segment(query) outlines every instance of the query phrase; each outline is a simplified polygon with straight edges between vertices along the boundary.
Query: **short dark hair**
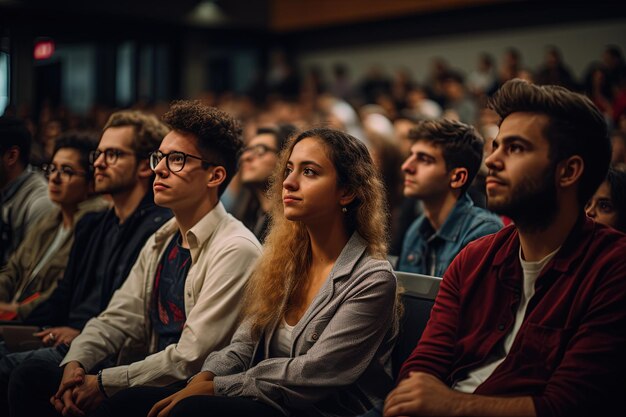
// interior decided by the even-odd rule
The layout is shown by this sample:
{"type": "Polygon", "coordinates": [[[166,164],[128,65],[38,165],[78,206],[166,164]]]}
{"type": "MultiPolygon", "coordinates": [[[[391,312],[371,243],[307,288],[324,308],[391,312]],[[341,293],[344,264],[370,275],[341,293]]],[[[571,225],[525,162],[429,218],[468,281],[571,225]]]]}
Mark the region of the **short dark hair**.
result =
{"type": "Polygon", "coordinates": [[[173,130],[193,134],[197,139],[199,149],[209,159],[223,167],[226,171],[226,178],[217,191],[220,197],[238,170],[238,161],[243,148],[242,131],[240,123],[226,113],[216,108],[207,106],[200,101],[176,101],[171,104],[170,110],[164,115],[163,119],[173,130]]]}
{"type": "Polygon", "coordinates": [[[626,233],[626,171],[613,168],[609,168],[606,178],[606,181],[610,188],[610,192],[611,200],[615,208],[617,215],[617,222],[615,226],[616,229],[626,233]]]}
{"type": "Polygon", "coordinates": [[[0,154],[3,154],[11,148],[16,146],[19,150],[19,160],[24,166],[28,165],[30,158],[30,153],[32,140],[32,136],[24,121],[18,118],[11,116],[0,116],[0,154]]]}
{"type": "Polygon", "coordinates": [[[462,74],[460,72],[456,71],[447,71],[443,77],[443,81],[446,82],[455,82],[459,84],[464,84],[464,78],[462,74]]]}
{"type": "Polygon", "coordinates": [[[549,144],[549,155],[551,162],[555,164],[573,155],[579,155],[584,160],[584,168],[578,189],[579,206],[583,207],[607,175],[611,154],[611,146],[606,122],[603,115],[587,97],[558,86],[538,86],[519,79],[507,81],[491,98],[489,105],[503,120],[514,112],[527,112],[547,115],[549,121],[543,132],[549,144]]]}
{"type": "Polygon", "coordinates": [[[446,166],[447,171],[460,167],[466,168],[468,172],[468,179],[460,191],[464,192],[468,189],[480,168],[483,156],[484,140],[474,127],[457,121],[445,119],[437,120],[426,120],[419,123],[409,131],[409,138],[415,141],[426,141],[433,144],[441,149],[446,166]]]}
{"type": "Polygon", "coordinates": [[[285,123],[283,124],[279,124],[275,126],[264,126],[258,128],[256,134],[259,135],[265,134],[269,134],[273,135],[276,141],[276,146],[279,152],[283,150],[289,138],[297,131],[296,127],[290,124],[285,123]]]}
{"type": "Polygon", "coordinates": [[[89,153],[97,149],[98,139],[98,132],[81,130],[69,130],[56,137],[53,155],[60,149],[68,148],[77,150],[80,155],[80,164],[83,169],[90,174],[93,173],[93,165],[89,161],[89,153]]]}
{"type": "Polygon", "coordinates": [[[133,149],[141,160],[148,158],[149,153],[157,149],[165,135],[170,131],[155,115],[135,110],[123,110],[112,114],[105,125],[103,131],[112,127],[124,127],[129,126],[133,128],[135,133],[132,145],[133,149]]]}

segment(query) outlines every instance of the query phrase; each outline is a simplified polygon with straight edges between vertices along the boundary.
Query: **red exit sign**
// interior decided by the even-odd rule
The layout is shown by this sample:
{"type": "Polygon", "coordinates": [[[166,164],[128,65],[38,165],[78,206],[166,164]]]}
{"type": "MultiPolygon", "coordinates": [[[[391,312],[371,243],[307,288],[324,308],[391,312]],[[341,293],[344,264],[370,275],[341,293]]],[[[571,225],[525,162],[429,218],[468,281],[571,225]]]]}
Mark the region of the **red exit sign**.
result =
{"type": "Polygon", "coordinates": [[[53,55],[55,48],[54,42],[50,40],[44,41],[39,41],[35,43],[33,55],[35,60],[42,60],[49,59],[53,55]]]}

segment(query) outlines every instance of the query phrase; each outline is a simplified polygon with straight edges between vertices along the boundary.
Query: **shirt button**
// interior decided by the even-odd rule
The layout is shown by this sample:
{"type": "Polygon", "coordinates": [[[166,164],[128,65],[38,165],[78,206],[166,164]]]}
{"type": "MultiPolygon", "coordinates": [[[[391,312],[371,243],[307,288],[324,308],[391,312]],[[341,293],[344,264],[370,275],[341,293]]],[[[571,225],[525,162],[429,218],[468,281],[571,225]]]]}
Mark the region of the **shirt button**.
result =
{"type": "Polygon", "coordinates": [[[318,339],[319,335],[318,337],[318,333],[314,332],[311,337],[314,341],[318,339]]]}
{"type": "Polygon", "coordinates": [[[503,331],[505,329],[505,325],[503,324],[499,324],[498,326],[498,330],[503,331]]]}

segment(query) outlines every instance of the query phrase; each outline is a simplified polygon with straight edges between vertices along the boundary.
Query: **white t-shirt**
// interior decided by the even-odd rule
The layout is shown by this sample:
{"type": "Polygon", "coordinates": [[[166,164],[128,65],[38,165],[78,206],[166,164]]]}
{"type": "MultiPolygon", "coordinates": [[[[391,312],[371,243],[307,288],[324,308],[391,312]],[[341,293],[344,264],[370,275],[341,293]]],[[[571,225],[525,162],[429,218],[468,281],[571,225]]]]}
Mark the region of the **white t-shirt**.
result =
{"type": "Polygon", "coordinates": [[[289,357],[291,352],[292,338],[293,330],[295,326],[290,326],[283,317],[278,327],[274,333],[270,345],[270,355],[273,357],[289,357]]]}
{"type": "Polygon", "coordinates": [[[517,311],[513,328],[505,338],[503,343],[501,355],[494,355],[487,360],[485,364],[469,372],[467,378],[454,384],[453,389],[465,393],[473,393],[477,387],[483,383],[495,370],[504,360],[510,351],[516,336],[523,322],[528,304],[535,291],[535,284],[536,280],[544,266],[556,255],[560,247],[539,261],[533,262],[528,262],[523,259],[520,245],[519,257],[523,272],[524,277],[523,282],[523,290],[520,302],[517,311]]]}

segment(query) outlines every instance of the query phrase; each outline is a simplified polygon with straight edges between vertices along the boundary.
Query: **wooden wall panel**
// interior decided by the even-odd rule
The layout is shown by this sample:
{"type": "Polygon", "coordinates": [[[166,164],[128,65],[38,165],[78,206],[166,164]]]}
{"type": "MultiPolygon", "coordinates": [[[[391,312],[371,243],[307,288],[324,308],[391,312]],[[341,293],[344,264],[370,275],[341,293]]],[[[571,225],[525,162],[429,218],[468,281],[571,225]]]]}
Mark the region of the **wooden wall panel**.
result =
{"type": "Polygon", "coordinates": [[[428,13],[460,8],[478,6],[513,0],[270,0],[270,29],[276,32],[284,32],[315,28],[339,24],[346,24],[398,17],[414,14],[428,13]]]}

